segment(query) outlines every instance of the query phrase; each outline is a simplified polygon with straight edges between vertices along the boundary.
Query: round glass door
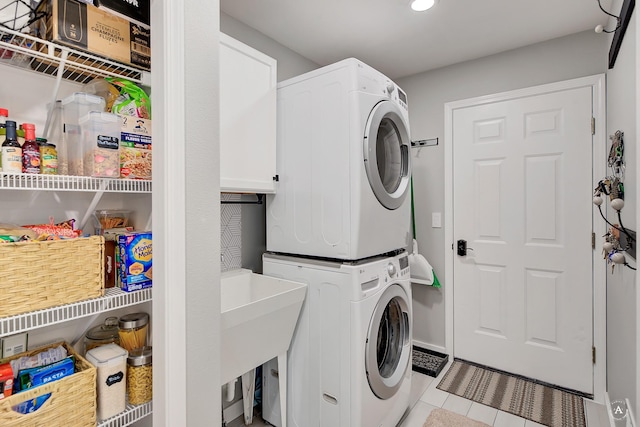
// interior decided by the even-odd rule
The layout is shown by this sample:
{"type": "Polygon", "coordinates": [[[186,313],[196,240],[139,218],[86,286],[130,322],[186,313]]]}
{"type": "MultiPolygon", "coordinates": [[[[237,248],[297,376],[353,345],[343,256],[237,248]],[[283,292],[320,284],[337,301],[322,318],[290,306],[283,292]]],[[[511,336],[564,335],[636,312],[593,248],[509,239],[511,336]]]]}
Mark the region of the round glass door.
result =
{"type": "Polygon", "coordinates": [[[409,150],[410,144],[407,127],[396,105],[389,101],[382,101],[375,106],[370,115],[366,128],[364,138],[364,156],[365,168],[370,185],[379,202],[388,209],[393,210],[401,206],[408,192],[410,171],[410,161],[409,150]]]}
{"type": "Polygon", "coordinates": [[[401,384],[408,365],[411,347],[410,342],[411,333],[410,328],[410,313],[409,313],[406,293],[399,285],[395,284],[388,288],[383,294],[377,305],[371,320],[369,327],[365,353],[365,367],[370,387],[376,396],[382,399],[387,399],[395,395],[401,384]]]}

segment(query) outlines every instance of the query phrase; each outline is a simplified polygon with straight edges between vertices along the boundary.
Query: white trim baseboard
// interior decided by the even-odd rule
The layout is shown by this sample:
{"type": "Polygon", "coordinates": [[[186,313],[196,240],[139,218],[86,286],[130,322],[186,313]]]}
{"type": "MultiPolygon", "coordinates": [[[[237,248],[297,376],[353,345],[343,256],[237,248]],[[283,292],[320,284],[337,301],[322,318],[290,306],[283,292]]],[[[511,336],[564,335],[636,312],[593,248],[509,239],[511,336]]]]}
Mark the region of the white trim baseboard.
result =
{"type": "Polygon", "coordinates": [[[244,411],[243,400],[239,398],[239,400],[223,410],[223,415],[224,419],[227,424],[239,417],[244,415],[244,411]]]}
{"type": "Polygon", "coordinates": [[[631,408],[631,404],[630,400],[626,397],[625,401],[627,409],[627,422],[626,427],[636,427],[635,417],[631,408]]]}
{"type": "Polygon", "coordinates": [[[610,427],[616,427],[615,425],[615,421],[613,417],[613,415],[611,411],[611,403],[608,392],[604,392],[604,402],[606,409],[610,427]]]}

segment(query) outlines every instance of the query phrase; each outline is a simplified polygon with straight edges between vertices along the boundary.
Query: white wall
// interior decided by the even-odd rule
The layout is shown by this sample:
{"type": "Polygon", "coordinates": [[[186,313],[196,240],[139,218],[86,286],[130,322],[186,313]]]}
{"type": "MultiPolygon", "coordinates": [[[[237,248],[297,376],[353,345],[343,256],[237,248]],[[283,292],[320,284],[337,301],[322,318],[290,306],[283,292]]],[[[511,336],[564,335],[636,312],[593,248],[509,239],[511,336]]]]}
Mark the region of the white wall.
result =
{"type": "MultiPolygon", "coordinates": [[[[632,405],[633,412],[637,414],[637,397],[638,374],[636,365],[638,356],[637,345],[639,328],[636,320],[638,312],[636,289],[636,273],[628,268],[616,267],[614,271],[608,268],[607,281],[607,351],[608,393],[611,401],[629,399],[632,405]]],[[[607,71],[607,134],[612,136],[618,129],[624,132],[626,169],[625,176],[625,206],[621,212],[622,223],[628,228],[636,231],[637,193],[638,189],[636,156],[637,134],[636,126],[637,116],[635,95],[637,86],[636,66],[637,56],[636,34],[637,28],[636,19],[638,13],[634,13],[624,38],[614,68],[607,71]]],[[[613,210],[608,209],[608,220],[615,224],[618,220],[613,210]]],[[[610,10],[617,12],[621,8],[622,0],[615,0],[610,10]]],[[[631,265],[636,265],[633,259],[627,258],[631,265]]],[[[615,23],[610,23],[607,27],[612,28],[615,23]]],[[[610,44],[612,36],[606,38],[610,44]]]]}
{"type": "MultiPolygon", "coordinates": [[[[444,103],[452,101],[558,81],[602,73],[606,70],[607,37],[588,31],[487,57],[400,79],[396,82],[408,93],[412,141],[438,137],[440,142],[438,146],[412,150],[416,217],[417,238],[421,252],[430,261],[443,287],[447,285],[447,279],[444,275],[444,228],[431,228],[431,212],[444,212],[444,143],[444,103]]],[[[439,348],[445,347],[445,319],[443,290],[418,285],[414,285],[414,340],[439,348]]]]}
{"type": "Polygon", "coordinates": [[[299,75],[319,67],[319,65],[299,54],[285,47],[274,40],[228,15],[222,12],[220,14],[220,31],[256,49],[273,58],[277,59],[277,80],[281,81],[299,75]]]}

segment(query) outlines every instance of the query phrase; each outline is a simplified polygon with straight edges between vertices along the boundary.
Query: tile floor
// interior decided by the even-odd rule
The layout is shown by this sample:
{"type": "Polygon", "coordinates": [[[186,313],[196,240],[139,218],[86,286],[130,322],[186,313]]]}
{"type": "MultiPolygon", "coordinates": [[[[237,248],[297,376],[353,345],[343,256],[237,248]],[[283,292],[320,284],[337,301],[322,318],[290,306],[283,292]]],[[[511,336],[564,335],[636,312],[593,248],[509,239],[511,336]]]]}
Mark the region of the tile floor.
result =
{"type": "MultiPolygon", "coordinates": [[[[413,371],[411,397],[412,408],[397,427],[422,427],[425,421],[433,409],[440,407],[466,416],[473,419],[478,420],[495,427],[532,427],[542,425],[513,415],[460,397],[440,390],[436,388],[442,377],[447,371],[451,361],[442,371],[438,378],[433,378],[413,371]]],[[[585,398],[585,407],[588,427],[608,427],[609,425],[605,407],[585,398]]],[[[257,427],[270,426],[257,415],[253,421],[252,426],[257,427]]],[[[228,427],[238,427],[244,425],[242,416],[227,424],[228,427]]],[[[351,426],[355,427],[369,427],[367,426],[351,426]]]]}

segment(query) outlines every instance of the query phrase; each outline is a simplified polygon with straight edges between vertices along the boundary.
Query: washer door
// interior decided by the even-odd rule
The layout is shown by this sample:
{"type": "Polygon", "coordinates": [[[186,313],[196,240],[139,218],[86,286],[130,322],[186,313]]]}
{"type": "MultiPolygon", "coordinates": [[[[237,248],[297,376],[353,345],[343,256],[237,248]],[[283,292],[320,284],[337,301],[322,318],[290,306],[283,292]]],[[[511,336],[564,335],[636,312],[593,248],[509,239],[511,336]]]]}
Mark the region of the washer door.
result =
{"type": "Polygon", "coordinates": [[[365,353],[365,367],[370,388],[378,398],[385,400],[394,396],[401,385],[408,365],[411,349],[410,316],[408,298],[402,287],[397,284],[393,284],[385,290],[377,304],[368,329],[365,353]]]}
{"type": "Polygon", "coordinates": [[[375,195],[381,204],[388,209],[393,210],[401,206],[408,193],[410,172],[410,158],[409,154],[410,142],[408,132],[408,127],[403,119],[398,106],[391,101],[382,101],[374,106],[366,125],[364,137],[364,165],[370,185],[375,195]]]}

